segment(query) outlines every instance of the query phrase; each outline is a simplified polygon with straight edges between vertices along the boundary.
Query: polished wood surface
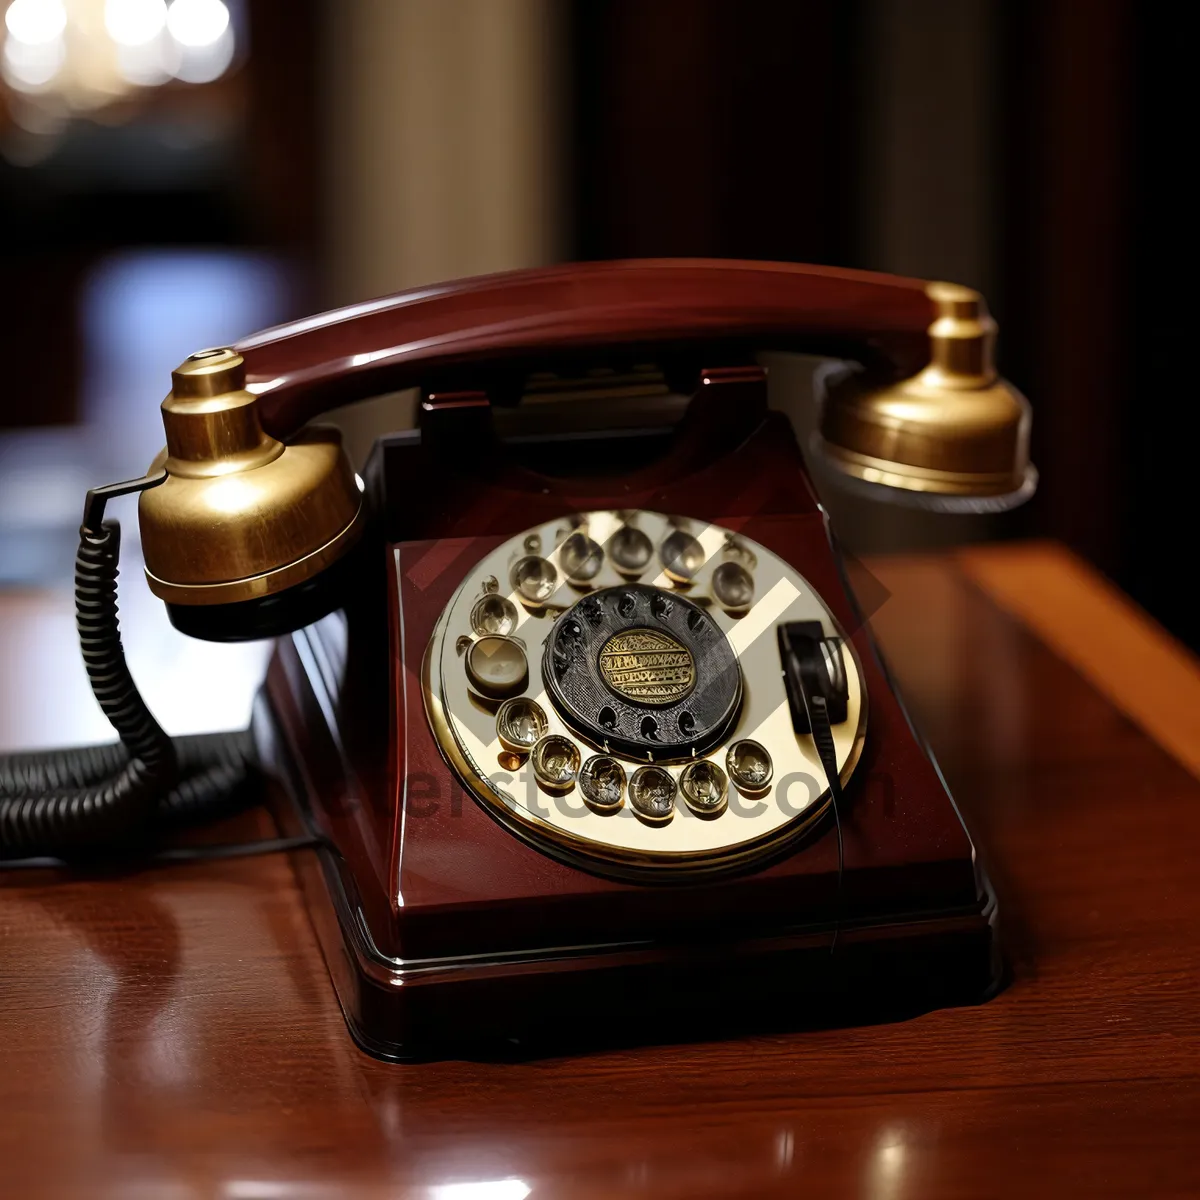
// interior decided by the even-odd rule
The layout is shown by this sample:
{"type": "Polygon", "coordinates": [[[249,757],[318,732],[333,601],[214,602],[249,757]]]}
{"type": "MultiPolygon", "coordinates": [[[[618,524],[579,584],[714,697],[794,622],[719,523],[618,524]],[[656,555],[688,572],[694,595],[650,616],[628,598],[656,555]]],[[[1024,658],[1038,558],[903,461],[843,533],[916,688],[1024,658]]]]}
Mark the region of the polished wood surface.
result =
{"type": "MultiPolygon", "coordinates": [[[[266,857],[76,880],[49,873],[0,875],[0,1194],[17,1196],[454,1197],[443,1185],[492,1182],[458,1197],[558,1197],[1126,1195],[1187,1196],[1200,1193],[1200,1161],[1193,1149],[1200,1098],[1200,896],[1193,851],[1200,832],[1200,785],[1168,751],[1085,681],[1058,651],[971,582],[982,555],[997,554],[1036,585],[1037,547],[954,556],[875,561],[870,567],[889,594],[874,622],[913,711],[936,751],[1000,896],[1011,983],[989,1003],[886,1024],[676,1046],[601,1051],[543,1060],[388,1065],[367,1058],[350,1043],[286,858],[266,857]]],[[[1050,594],[1056,609],[1093,605],[1106,586],[1082,566],[1050,594]]],[[[1124,631],[1119,605],[1095,631],[1097,655],[1124,631]]],[[[3,677],[8,698],[47,682],[3,677]]]]}
{"type": "Polygon", "coordinates": [[[1114,589],[1088,586],[1095,576],[1080,560],[1057,543],[1047,542],[963,551],[957,559],[969,577],[1003,607],[1017,615],[1079,671],[1098,690],[1200,778],[1200,660],[1129,599],[1114,589]]]}
{"type": "Polygon", "coordinates": [[[424,287],[307,318],[247,337],[235,347],[245,358],[248,387],[259,394],[262,424],[272,436],[286,437],[315,415],[365,397],[440,380],[463,380],[481,360],[515,360],[536,355],[541,363],[599,345],[660,346],[702,341],[754,342],[761,348],[828,349],[855,357],[867,353],[866,342],[909,370],[924,365],[927,357],[926,331],[935,314],[922,280],[823,266],[729,260],[677,259],[585,263],[509,272],[424,287]]]}

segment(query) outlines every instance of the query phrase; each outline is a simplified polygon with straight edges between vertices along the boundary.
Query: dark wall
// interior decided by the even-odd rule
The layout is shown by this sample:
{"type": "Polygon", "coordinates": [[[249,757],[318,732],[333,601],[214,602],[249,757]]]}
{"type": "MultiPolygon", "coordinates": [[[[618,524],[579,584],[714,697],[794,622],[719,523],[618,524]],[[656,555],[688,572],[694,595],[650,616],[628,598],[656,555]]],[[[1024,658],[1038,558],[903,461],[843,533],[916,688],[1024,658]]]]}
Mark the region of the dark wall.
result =
{"type": "Polygon", "coordinates": [[[1198,507],[1189,463],[1197,424],[1180,369],[1189,355],[1194,304],[1185,292],[1184,256],[1191,244],[1184,120],[1191,53],[1167,6],[1100,0],[1083,7],[1068,0],[1019,0],[1005,6],[1003,100],[1006,174],[1002,315],[1006,337],[1005,368],[1036,402],[1035,449],[1044,482],[1028,514],[1030,531],[1061,539],[1092,560],[1179,637],[1200,646],[1200,611],[1184,585],[1198,507]]]}
{"type": "Polygon", "coordinates": [[[734,5],[720,0],[653,0],[649,4],[585,2],[575,5],[573,28],[575,119],[571,138],[576,255],[583,258],[690,255],[830,261],[849,252],[849,224],[843,200],[851,164],[850,107],[844,59],[850,44],[835,0],[752,0],[734,5]]]}
{"type": "Polygon", "coordinates": [[[1120,408],[1124,416],[1118,453],[1129,464],[1122,489],[1118,576],[1132,595],[1195,648],[1200,648],[1200,608],[1191,586],[1200,504],[1200,476],[1195,457],[1200,438],[1196,393],[1188,372],[1196,339],[1196,301],[1189,266],[1196,254],[1194,185],[1190,184],[1194,137],[1189,114],[1194,107],[1195,54],[1188,37],[1172,36],[1170,7],[1147,4],[1136,9],[1134,78],[1130,279],[1122,310],[1130,348],[1120,408]]]}
{"type": "MultiPolygon", "coordinates": [[[[992,187],[974,261],[987,265],[991,303],[1002,326],[1002,368],[1035,404],[1035,457],[1042,474],[1041,492],[1025,512],[999,527],[1007,535],[1056,537],[1084,554],[1187,642],[1200,642],[1200,620],[1181,583],[1197,507],[1189,477],[1191,401],[1179,376],[1194,307],[1183,296],[1184,207],[1186,42],[1171,25],[1171,9],[1124,0],[961,0],[953,19],[927,31],[950,56],[960,29],[964,53],[982,54],[989,93],[973,132],[992,187]]],[[[940,110],[928,75],[878,70],[897,19],[920,41],[917,15],[895,0],[791,1],[650,0],[640,4],[585,2],[576,4],[571,47],[575,83],[572,134],[575,256],[678,255],[744,256],[880,268],[877,229],[895,224],[887,190],[874,186],[873,160],[897,149],[877,139],[898,136],[884,116],[908,108],[936,135],[938,119],[962,123],[952,85],[940,110]]],[[[928,162],[930,203],[937,203],[938,172],[954,170],[952,141],[943,140],[942,159],[928,162]]],[[[906,269],[936,275],[936,243],[922,272],[920,246],[904,255],[906,269]]]]}

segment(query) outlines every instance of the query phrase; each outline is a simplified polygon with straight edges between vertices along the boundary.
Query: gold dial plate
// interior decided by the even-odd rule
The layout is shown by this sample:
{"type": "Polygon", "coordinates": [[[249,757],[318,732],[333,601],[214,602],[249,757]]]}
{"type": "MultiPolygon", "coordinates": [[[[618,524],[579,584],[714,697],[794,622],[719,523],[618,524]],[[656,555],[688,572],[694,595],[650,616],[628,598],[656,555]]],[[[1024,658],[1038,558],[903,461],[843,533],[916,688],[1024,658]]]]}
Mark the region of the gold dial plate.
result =
{"type": "Polygon", "coordinates": [[[608,639],[599,654],[599,669],[607,685],[620,695],[645,705],[656,706],[668,704],[687,695],[695,681],[695,665],[691,651],[667,634],[648,629],[635,628],[618,632],[608,639]]]}
{"type": "MultiPolygon", "coordinates": [[[[470,792],[522,837],[559,856],[621,867],[621,874],[664,873],[676,877],[747,864],[803,833],[828,807],[828,789],[811,739],[794,733],[781,671],[775,627],[784,621],[820,621],[827,636],[844,636],[820,596],[795,569],[764,547],[719,526],[646,511],[626,514],[599,510],[547,523],[512,537],[472,567],[441,615],[425,658],[423,680],[428,717],[441,749],[470,792]],[[564,542],[579,529],[605,548],[626,524],[646,534],[656,551],[637,581],[705,606],[733,648],[742,669],[744,696],[739,716],[721,744],[691,762],[707,760],[724,772],[728,747],[743,738],[762,744],[771,756],[774,776],[765,794],[742,794],[729,779],[727,803],[712,817],[695,814],[679,791],[671,819],[657,824],[639,818],[628,798],[614,813],[599,812],[585,803],[577,784],[566,791],[549,791],[539,784],[528,757],[513,771],[513,756],[500,741],[495,720],[499,704],[477,695],[463,663],[471,641],[479,637],[471,618],[483,596],[507,597],[518,617],[511,635],[526,647],[530,678],[523,694],[540,706],[548,721],[548,734],[570,738],[579,748],[582,761],[606,749],[588,742],[565,723],[543,684],[541,667],[545,643],[557,617],[590,592],[632,582],[627,568],[620,574],[607,556],[587,586],[569,582],[558,557],[564,542]],[[714,571],[730,560],[743,564],[753,576],[753,600],[743,612],[727,612],[718,602],[711,583],[714,571]],[[703,548],[703,561],[684,588],[665,571],[659,547],[682,528],[703,548]],[[518,583],[529,571],[512,569],[533,553],[553,567],[555,586],[538,604],[522,598],[518,583]]],[[[859,760],[866,727],[865,692],[858,663],[848,642],[843,649],[849,688],[848,719],[832,730],[843,785],[859,760]]],[[[630,777],[645,762],[614,753],[630,777]]],[[[678,784],[688,762],[661,764],[678,784]]]]}

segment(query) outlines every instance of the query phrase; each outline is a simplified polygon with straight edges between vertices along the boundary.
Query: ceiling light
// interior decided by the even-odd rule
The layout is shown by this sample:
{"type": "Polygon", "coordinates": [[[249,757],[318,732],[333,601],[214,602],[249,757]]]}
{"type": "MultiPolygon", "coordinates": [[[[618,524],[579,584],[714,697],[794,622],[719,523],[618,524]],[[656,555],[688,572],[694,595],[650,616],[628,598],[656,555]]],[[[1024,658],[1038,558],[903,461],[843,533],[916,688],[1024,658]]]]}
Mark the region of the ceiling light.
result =
{"type": "Polygon", "coordinates": [[[167,11],[164,0],[105,0],[105,26],[111,38],[120,46],[141,46],[154,40],[162,31],[167,21],[167,11]]]}
{"type": "Polygon", "coordinates": [[[65,30],[67,21],[66,13],[61,0],[16,0],[6,9],[5,24],[12,38],[28,46],[43,45],[53,43],[59,39],[65,30]]]}
{"type": "Polygon", "coordinates": [[[215,45],[226,31],[230,23],[230,12],[223,0],[174,0],[167,13],[166,22],[172,37],[182,46],[190,48],[201,48],[215,45]]]}

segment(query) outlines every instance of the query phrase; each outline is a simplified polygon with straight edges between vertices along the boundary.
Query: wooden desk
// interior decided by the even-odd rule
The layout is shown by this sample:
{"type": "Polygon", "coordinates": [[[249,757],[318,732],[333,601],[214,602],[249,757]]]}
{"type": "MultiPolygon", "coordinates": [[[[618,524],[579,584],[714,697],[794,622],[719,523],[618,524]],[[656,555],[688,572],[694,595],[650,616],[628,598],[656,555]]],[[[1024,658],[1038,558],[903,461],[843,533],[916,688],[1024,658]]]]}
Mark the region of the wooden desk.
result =
{"type": "MultiPolygon", "coordinates": [[[[999,893],[1012,984],[990,1003],[886,1025],[526,1062],[383,1065],[351,1045],[285,857],[246,859],[84,881],[30,873],[0,874],[0,1195],[23,1196],[318,1198],[352,1195],[480,1200],[555,1197],[822,1196],[1197,1195],[1200,1191],[1200,895],[1194,860],[1200,832],[1200,771],[1200,672],[1193,661],[1087,569],[1054,545],[1025,545],[872,563],[890,596],[875,621],[911,705],[933,744],[999,893]]],[[[28,679],[0,681],[6,714],[28,679]]],[[[15,614],[17,601],[0,599],[0,623],[15,614]]]]}

